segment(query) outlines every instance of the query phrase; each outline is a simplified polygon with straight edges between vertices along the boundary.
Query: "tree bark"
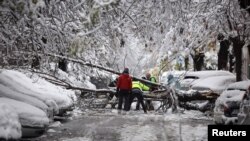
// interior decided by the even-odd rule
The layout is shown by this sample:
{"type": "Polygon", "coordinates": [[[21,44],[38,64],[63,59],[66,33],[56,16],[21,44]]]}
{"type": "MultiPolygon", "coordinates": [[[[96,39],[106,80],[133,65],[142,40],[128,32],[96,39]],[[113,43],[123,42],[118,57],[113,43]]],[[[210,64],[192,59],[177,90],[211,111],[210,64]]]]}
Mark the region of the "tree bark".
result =
{"type": "Polygon", "coordinates": [[[225,39],[220,42],[220,47],[218,55],[218,70],[227,70],[228,57],[229,51],[228,51],[230,44],[228,40],[225,39]]]}
{"type": "Polygon", "coordinates": [[[185,102],[197,100],[209,100],[218,99],[216,98],[220,95],[214,93],[208,92],[202,92],[194,91],[194,92],[190,94],[184,93],[176,93],[176,97],[177,96],[179,101],[181,102],[185,102]]]}
{"type": "Polygon", "coordinates": [[[239,38],[241,37],[237,36],[235,37],[231,37],[230,39],[233,43],[233,52],[235,56],[235,64],[236,68],[235,66],[236,76],[236,81],[240,81],[242,80],[241,76],[242,62],[242,48],[244,45],[244,41],[239,38]]]}

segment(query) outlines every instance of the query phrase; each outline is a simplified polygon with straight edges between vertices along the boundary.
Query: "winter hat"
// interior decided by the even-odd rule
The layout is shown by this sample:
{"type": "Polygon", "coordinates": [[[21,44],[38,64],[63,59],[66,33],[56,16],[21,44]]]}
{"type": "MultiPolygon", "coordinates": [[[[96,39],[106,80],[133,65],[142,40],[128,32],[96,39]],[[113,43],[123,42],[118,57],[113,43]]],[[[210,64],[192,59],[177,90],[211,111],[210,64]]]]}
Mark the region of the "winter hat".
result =
{"type": "Polygon", "coordinates": [[[129,74],[129,69],[128,68],[124,68],[123,74],[124,73],[129,74]]]}

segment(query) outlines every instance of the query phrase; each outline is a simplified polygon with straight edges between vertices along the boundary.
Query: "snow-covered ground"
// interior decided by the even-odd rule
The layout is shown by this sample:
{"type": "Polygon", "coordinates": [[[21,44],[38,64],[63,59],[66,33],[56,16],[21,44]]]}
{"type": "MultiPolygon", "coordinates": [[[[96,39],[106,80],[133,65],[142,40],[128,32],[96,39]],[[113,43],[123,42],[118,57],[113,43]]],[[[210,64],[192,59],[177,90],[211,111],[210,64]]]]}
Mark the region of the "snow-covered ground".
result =
{"type": "Polygon", "coordinates": [[[37,140],[45,140],[50,141],[54,140],[59,141],[91,141],[95,140],[110,141],[174,141],[180,140],[185,141],[200,141],[207,140],[207,125],[212,123],[212,118],[205,115],[200,112],[194,111],[185,111],[181,113],[167,113],[161,114],[154,112],[149,112],[148,114],[144,114],[143,111],[131,111],[127,113],[117,114],[117,110],[104,109],[94,110],[87,110],[79,112],[79,110],[75,111],[74,117],[70,120],[63,122],[59,126],[51,128],[53,132],[48,132],[37,140]]]}

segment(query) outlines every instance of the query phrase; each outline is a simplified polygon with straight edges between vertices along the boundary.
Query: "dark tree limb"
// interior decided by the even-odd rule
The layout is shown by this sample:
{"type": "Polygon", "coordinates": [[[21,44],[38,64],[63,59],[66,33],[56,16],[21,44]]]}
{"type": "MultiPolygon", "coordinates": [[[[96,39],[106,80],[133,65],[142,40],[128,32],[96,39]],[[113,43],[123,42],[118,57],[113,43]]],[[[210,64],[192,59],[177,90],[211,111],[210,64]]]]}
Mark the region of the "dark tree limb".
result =
{"type": "Polygon", "coordinates": [[[181,102],[180,101],[179,106],[187,110],[197,110],[202,112],[211,111],[214,109],[214,102],[208,102],[203,105],[202,106],[196,103],[186,102],[181,102]]]}
{"type": "Polygon", "coordinates": [[[56,85],[57,85],[67,88],[65,89],[79,90],[83,92],[92,92],[100,94],[107,93],[112,93],[116,92],[114,90],[106,89],[92,89],[80,87],[74,86],[71,84],[64,81],[66,80],[62,80],[52,75],[45,73],[37,71],[31,71],[35,73],[40,74],[39,76],[56,85]]]}
{"type": "Polygon", "coordinates": [[[190,94],[184,93],[176,93],[176,97],[177,96],[179,101],[181,102],[185,102],[197,100],[212,100],[217,99],[217,98],[219,95],[215,93],[209,92],[201,92],[195,91],[190,94]]]}
{"type": "MultiPolygon", "coordinates": [[[[57,55],[58,54],[46,53],[37,53],[35,54],[31,52],[20,52],[18,53],[26,54],[34,56],[34,55],[45,56],[56,57],[54,58],[64,59],[68,61],[70,61],[74,63],[77,63],[82,65],[91,67],[100,69],[114,74],[120,75],[121,73],[106,67],[104,67],[100,65],[93,64],[89,62],[87,62],[83,60],[73,58],[65,56],[57,55]]],[[[143,79],[133,76],[132,77],[133,79],[139,81],[140,81],[146,84],[153,86],[161,87],[164,88],[164,86],[160,85],[162,84],[152,82],[147,80],[143,79]]]]}

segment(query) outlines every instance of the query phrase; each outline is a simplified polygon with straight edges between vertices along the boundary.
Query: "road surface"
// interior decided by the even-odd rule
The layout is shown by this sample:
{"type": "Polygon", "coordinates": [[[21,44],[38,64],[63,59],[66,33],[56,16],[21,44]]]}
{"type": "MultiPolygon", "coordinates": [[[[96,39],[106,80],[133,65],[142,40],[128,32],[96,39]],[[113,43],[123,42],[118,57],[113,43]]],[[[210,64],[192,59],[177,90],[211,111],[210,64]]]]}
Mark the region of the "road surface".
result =
{"type": "Polygon", "coordinates": [[[118,114],[116,110],[104,110],[101,109],[93,111],[77,112],[68,120],[59,122],[55,122],[44,135],[38,138],[31,140],[38,141],[203,141],[207,141],[207,125],[213,123],[212,118],[205,115],[197,111],[187,111],[176,113],[166,113],[162,114],[154,112],[150,112],[147,114],[145,114],[141,111],[131,111],[127,113],[118,114]]]}

